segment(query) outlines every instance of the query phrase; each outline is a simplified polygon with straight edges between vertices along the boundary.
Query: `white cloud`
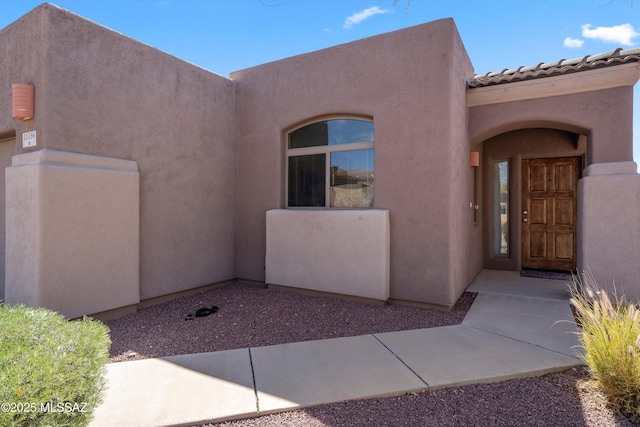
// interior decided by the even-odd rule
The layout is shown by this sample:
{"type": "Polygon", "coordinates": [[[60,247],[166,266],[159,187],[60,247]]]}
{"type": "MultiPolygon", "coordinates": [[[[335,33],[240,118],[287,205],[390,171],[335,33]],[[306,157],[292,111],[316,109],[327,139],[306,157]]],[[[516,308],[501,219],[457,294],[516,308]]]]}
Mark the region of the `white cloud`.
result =
{"type": "Polygon", "coordinates": [[[583,46],[584,40],[576,39],[574,39],[570,37],[566,37],[564,40],[563,44],[565,47],[572,48],[579,48],[583,46]]]}
{"type": "Polygon", "coordinates": [[[382,9],[378,6],[373,6],[356,13],[346,18],[346,19],[342,28],[349,29],[354,25],[359,23],[375,15],[380,14],[384,14],[390,11],[387,9],[382,9]]]}
{"type": "Polygon", "coordinates": [[[593,30],[591,24],[582,25],[582,36],[587,38],[596,39],[609,43],[617,43],[626,46],[631,46],[634,44],[631,39],[640,36],[640,33],[636,32],[634,28],[631,24],[628,23],[609,27],[596,27],[593,30]]]}

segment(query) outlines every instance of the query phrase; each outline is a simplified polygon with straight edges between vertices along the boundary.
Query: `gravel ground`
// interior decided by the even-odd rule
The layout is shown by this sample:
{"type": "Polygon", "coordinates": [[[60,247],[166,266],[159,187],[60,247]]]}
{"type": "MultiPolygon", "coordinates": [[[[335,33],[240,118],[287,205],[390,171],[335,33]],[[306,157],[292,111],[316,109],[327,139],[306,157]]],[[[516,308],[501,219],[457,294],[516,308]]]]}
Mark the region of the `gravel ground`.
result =
{"type": "Polygon", "coordinates": [[[111,362],[163,356],[263,346],[292,342],[452,325],[461,323],[475,296],[466,292],[452,311],[444,312],[403,305],[383,305],[369,304],[328,297],[314,297],[288,291],[271,289],[251,284],[236,283],[154,306],[105,323],[111,328],[111,362]],[[195,314],[197,309],[216,305],[220,311],[209,316],[184,320],[190,314],[195,314]]]}
{"type": "Polygon", "coordinates": [[[219,426],[268,427],[284,426],[327,427],[412,426],[455,427],[530,426],[549,427],[553,426],[572,427],[616,426],[625,427],[634,425],[625,419],[615,416],[589,380],[585,378],[586,373],[580,368],[541,377],[507,381],[494,384],[481,384],[457,387],[391,398],[345,402],[320,406],[245,420],[216,424],[207,424],[206,427],[219,426]]]}
{"type": "MultiPolygon", "coordinates": [[[[290,342],[460,324],[473,301],[475,294],[465,293],[456,306],[448,312],[403,305],[377,305],[326,297],[314,297],[242,283],[237,283],[154,306],[106,323],[111,329],[111,362],[174,355],[270,345],[290,342]],[[184,320],[199,308],[218,306],[218,312],[209,316],[184,320]]],[[[261,427],[282,426],[328,427],[349,426],[612,426],[628,427],[634,424],[613,413],[607,401],[599,394],[583,367],[540,377],[506,381],[501,383],[470,385],[389,398],[337,403],[219,424],[204,425],[261,427]]]]}

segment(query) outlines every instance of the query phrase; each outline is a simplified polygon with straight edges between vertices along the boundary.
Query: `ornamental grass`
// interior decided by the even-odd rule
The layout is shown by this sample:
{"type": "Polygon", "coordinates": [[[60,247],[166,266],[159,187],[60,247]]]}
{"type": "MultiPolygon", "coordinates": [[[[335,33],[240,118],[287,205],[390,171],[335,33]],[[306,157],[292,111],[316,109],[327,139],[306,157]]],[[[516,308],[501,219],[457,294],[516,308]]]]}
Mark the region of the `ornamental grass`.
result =
{"type": "Polygon", "coordinates": [[[593,379],[615,409],[635,423],[640,423],[640,311],[638,306],[626,300],[624,296],[618,296],[614,289],[612,296],[599,286],[591,272],[587,271],[580,275],[574,275],[571,284],[571,302],[575,310],[580,332],[580,343],[584,351],[582,357],[593,379]]]}

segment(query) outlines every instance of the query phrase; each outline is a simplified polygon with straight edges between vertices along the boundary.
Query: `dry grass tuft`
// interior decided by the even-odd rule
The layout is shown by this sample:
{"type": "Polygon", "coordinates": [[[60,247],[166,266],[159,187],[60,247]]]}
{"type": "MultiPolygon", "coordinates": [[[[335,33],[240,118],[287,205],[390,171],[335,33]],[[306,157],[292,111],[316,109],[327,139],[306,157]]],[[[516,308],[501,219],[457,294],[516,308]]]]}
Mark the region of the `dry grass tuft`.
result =
{"type": "Polygon", "coordinates": [[[584,350],[583,359],[589,370],[590,374],[615,408],[635,423],[640,423],[640,311],[636,305],[625,300],[624,296],[618,296],[614,290],[612,299],[604,289],[600,288],[591,272],[587,271],[580,275],[574,275],[571,284],[571,302],[575,309],[577,318],[580,325],[580,341],[584,350]]]}

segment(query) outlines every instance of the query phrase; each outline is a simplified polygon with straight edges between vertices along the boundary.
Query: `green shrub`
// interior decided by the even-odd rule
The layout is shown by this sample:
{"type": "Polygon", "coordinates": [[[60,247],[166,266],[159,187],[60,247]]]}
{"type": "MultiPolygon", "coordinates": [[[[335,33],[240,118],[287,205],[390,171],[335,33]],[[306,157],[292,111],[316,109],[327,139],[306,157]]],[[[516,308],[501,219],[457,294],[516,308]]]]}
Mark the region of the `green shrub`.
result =
{"type": "Polygon", "coordinates": [[[105,385],[103,373],[107,362],[110,343],[108,328],[101,323],[87,318],[75,321],[69,321],[56,312],[42,308],[37,309],[4,304],[0,303],[0,426],[84,426],[89,423],[93,410],[101,401],[101,396],[105,385]]]}
{"type": "Polygon", "coordinates": [[[616,409],[635,423],[640,422],[640,310],[633,304],[626,301],[624,297],[618,297],[614,292],[612,301],[606,291],[600,288],[591,273],[586,272],[581,276],[574,276],[572,282],[572,294],[571,303],[575,307],[577,320],[580,325],[580,342],[584,350],[583,359],[593,377],[601,389],[616,409]]]}

